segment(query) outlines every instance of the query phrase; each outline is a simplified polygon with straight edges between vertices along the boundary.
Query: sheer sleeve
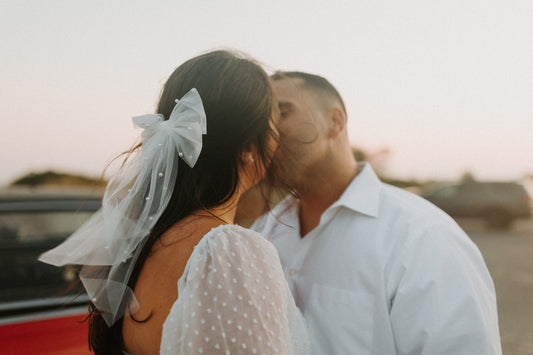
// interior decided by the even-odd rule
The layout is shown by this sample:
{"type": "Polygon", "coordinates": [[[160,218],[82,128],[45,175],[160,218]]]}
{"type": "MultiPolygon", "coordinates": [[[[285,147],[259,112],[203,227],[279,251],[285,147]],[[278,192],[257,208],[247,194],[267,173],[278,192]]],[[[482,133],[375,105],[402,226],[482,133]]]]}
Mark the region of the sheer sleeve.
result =
{"type": "Polygon", "coordinates": [[[178,284],[179,297],[172,307],[163,327],[163,334],[161,344],[161,354],[304,354],[309,352],[305,326],[293,300],[283,275],[278,255],[274,247],[257,233],[237,226],[223,226],[213,230],[204,237],[196,247],[178,284]]]}

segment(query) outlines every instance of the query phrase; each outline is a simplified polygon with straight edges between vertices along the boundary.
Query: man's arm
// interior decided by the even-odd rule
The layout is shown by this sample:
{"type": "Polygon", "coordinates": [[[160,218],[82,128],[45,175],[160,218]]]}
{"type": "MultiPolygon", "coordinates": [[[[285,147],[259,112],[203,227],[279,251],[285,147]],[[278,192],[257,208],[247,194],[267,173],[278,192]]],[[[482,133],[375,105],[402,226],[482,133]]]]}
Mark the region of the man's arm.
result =
{"type": "Polygon", "coordinates": [[[397,287],[391,306],[390,316],[398,354],[425,354],[436,355],[440,354],[469,355],[478,354],[489,355],[502,353],[498,325],[495,290],[493,283],[479,250],[458,227],[441,225],[433,227],[425,233],[409,239],[399,265],[402,271],[397,281],[397,287]]]}

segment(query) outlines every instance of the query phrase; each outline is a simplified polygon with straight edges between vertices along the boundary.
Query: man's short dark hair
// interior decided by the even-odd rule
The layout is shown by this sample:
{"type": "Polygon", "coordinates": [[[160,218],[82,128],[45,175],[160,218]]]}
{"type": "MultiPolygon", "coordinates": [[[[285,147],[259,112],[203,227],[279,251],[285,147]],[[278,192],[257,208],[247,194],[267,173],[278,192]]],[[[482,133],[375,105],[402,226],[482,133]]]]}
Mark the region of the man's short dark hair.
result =
{"type": "Polygon", "coordinates": [[[284,79],[288,78],[297,79],[301,79],[303,82],[303,87],[311,90],[323,93],[337,100],[341,106],[342,110],[346,116],[347,114],[344,102],[342,98],[337,90],[328,80],[323,77],[316,75],[308,73],[296,71],[277,71],[271,75],[271,79],[275,81],[284,79]]]}

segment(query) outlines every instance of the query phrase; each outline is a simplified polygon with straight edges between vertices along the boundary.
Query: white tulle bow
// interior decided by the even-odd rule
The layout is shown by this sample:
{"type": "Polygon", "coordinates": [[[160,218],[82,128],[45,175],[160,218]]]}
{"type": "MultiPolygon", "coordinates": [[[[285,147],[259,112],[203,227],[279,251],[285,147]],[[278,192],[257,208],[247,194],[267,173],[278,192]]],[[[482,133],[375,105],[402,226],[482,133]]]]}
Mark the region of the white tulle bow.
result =
{"type": "Polygon", "coordinates": [[[180,100],[176,100],[176,104],[168,120],[164,122],[164,116],[160,114],[150,114],[134,117],[133,121],[136,126],[145,130],[142,134],[143,144],[148,146],[144,147],[146,158],[151,158],[159,148],[160,140],[166,138],[173,142],[176,150],[181,158],[192,168],[195,164],[201,151],[202,143],[202,135],[207,133],[206,126],[206,117],[201,99],[196,89],[192,89],[180,100]],[[167,137],[157,137],[160,135],[167,137]]]}
{"type": "Polygon", "coordinates": [[[147,237],[168,204],[176,182],[178,163],[180,157],[191,167],[195,166],[202,148],[202,135],[207,133],[206,124],[206,117],[201,98],[196,89],[192,89],[180,100],[176,100],[176,104],[168,120],[164,121],[164,116],[159,114],[149,114],[133,118],[134,125],[144,129],[142,133],[142,146],[140,152],[121,167],[108,183],[102,202],[102,208],[64,242],[55,248],[41,255],[39,260],[57,266],[72,264],[84,265],[80,273],[80,277],[91,300],[101,312],[108,325],[121,318],[127,308],[133,313],[138,306],[132,291],[127,285],[130,276],[138,256],[147,237]]]}

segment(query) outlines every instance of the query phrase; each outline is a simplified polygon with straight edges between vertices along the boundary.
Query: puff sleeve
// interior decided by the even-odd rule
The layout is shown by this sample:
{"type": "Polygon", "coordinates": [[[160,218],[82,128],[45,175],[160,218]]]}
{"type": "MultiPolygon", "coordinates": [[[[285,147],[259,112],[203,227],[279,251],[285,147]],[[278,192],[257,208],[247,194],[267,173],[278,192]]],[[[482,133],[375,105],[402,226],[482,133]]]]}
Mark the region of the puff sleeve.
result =
{"type": "Polygon", "coordinates": [[[274,247],[257,233],[237,226],[223,226],[214,229],[205,236],[196,247],[189,260],[184,273],[178,284],[179,297],[172,307],[164,324],[160,353],[166,354],[309,354],[309,344],[303,319],[295,305],[283,275],[278,255],[274,247]]]}

